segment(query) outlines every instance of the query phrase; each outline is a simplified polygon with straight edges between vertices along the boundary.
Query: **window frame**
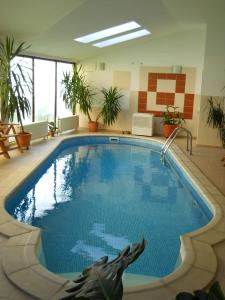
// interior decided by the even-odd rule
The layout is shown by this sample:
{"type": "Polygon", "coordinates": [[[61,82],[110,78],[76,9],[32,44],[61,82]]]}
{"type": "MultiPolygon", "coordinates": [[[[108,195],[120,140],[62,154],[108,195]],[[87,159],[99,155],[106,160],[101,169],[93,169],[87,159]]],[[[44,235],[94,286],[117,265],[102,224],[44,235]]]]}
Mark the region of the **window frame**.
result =
{"type": "Polygon", "coordinates": [[[32,64],[32,103],[31,118],[32,122],[35,122],[35,77],[34,73],[35,63],[35,59],[42,60],[50,61],[55,62],[55,74],[54,83],[55,81],[54,90],[55,97],[54,102],[54,122],[56,122],[57,118],[57,111],[58,113],[57,104],[58,100],[57,93],[57,87],[58,89],[57,80],[57,75],[58,77],[57,70],[57,63],[61,63],[70,64],[74,66],[76,66],[76,62],[72,61],[56,59],[52,58],[43,57],[39,56],[27,55],[18,55],[18,57],[30,58],[32,61],[31,66],[32,64]]]}

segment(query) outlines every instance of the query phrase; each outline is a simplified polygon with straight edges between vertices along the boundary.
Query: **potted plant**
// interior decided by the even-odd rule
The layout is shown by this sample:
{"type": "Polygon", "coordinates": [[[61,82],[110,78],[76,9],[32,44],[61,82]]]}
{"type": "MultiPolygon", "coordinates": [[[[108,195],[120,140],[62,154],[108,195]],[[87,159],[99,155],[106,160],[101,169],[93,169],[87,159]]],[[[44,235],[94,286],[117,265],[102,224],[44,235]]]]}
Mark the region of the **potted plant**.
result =
{"type": "Polygon", "coordinates": [[[54,137],[55,133],[58,128],[56,125],[56,123],[52,121],[53,122],[48,122],[49,135],[52,137],[54,137]]]}
{"type": "Polygon", "coordinates": [[[76,106],[79,102],[79,100],[82,95],[82,91],[85,81],[85,79],[82,70],[82,66],[80,66],[78,70],[76,65],[73,65],[73,70],[71,74],[71,72],[67,72],[63,73],[62,85],[63,87],[62,92],[63,96],[63,100],[65,103],[66,108],[70,109],[73,115],[77,114],[76,113],[76,106]]]}
{"type": "Polygon", "coordinates": [[[90,86],[86,85],[83,90],[83,96],[79,99],[80,111],[83,112],[88,118],[88,127],[90,132],[96,132],[98,129],[99,120],[102,116],[103,122],[106,125],[112,125],[116,120],[118,116],[118,114],[121,110],[121,107],[119,99],[123,96],[120,92],[117,87],[111,87],[107,89],[103,87],[101,91],[104,96],[104,97],[100,111],[94,119],[91,118],[91,113],[93,108],[93,104],[94,104],[93,98],[95,94],[94,90],[90,86]]]}
{"type": "MultiPolygon", "coordinates": [[[[116,120],[120,111],[121,111],[121,105],[119,99],[123,96],[120,92],[117,87],[111,87],[107,89],[102,87],[101,91],[104,97],[102,104],[102,107],[94,120],[91,119],[90,113],[92,110],[93,101],[89,100],[90,106],[86,106],[87,109],[86,112],[84,111],[83,106],[85,106],[83,102],[80,106],[81,111],[87,114],[89,121],[88,125],[89,127],[89,131],[94,132],[96,132],[98,128],[99,120],[102,116],[103,122],[104,124],[109,126],[113,124],[116,120]]],[[[91,93],[90,99],[92,99],[92,95],[91,93]]]]}
{"type": "Polygon", "coordinates": [[[119,91],[117,87],[111,87],[107,89],[105,88],[104,88],[100,91],[103,93],[104,97],[103,107],[102,108],[99,114],[103,119],[104,124],[108,125],[108,126],[113,124],[116,120],[121,109],[120,98],[123,97],[123,94],[119,91]]]}
{"type": "Polygon", "coordinates": [[[221,106],[221,102],[211,97],[208,100],[208,111],[207,122],[208,126],[213,127],[211,128],[216,128],[219,130],[219,134],[222,142],[223,147],[225,147],[225,115],[223,110],[221,106]]]}
{"type": "Polygon", "coordinates": [[[18,142],[21,148],[29,148],[31,137],[31,133],[25,132],[22,121],[25,117],[30,115],[31,109],[29,100],[27,96],[32,90],[32,82],[29,76],[27,76],[26,71],[24,66],[18,63],[14,64],[13,65],[12,61],[14,57],[19,55],[30,46],[25,46],[24,42],[20,43],[16,48],[14,38],[6,37],[5,43],[0,41],[0,87],[1,109],[1,114],[2,118],[8,120],[12,121],[16,117],[20,125],[21,131],[17,137],[18,142]]]}
{"type": "Polygon", "coordinates": [[[94,101],[94,97],[96,94],[95,89],[88,84],[83,73],[82,67],[81,65],[78,70],[74,65],[73,74],[65,73],[62,81],[63,87],[63,99],[65,103],[67,108],[69,108],[75,112],[76,105],[79,104],[80,111],[88,117],[88,127],[90,132],[95,132],[98,128],[98,122],[101,116],[105,125],[112,125],[115,121],[121,109],[119,99],[123,96],[120,92],[117,87],[111,87],[108,89],[103,88],[101,91],[103,93],[104,97],[101,110],[97,115],[95,119],[91,119],[91,114],[93,107],[94,101]]]}
{"type": "Polygon", "coordinates": [[[85,83],[83,86],[83,88],[81,90],[81,96],[79,99],[79,107],[80,111],[88,117],[88,127],[90,132],[94,132],[97,131],[98,127],[98,118],[97,116],[96,121],[93,121],[90,114],[93,108],[93,98],[95,95],[96,94],[94,88],[90,87],[89,85],[85,83]]]}
{"type": "MultiPolygon", "coordinates": [[[[63,88],[62,92],[63,94],[63,100],[65,103],[66,108],[70,109],[71,110],[73,115],[77,114],[76,113],[76,108],[77,104],[79,104],[81,113],[82,112],[88,116],[89,122],[92,122],[90,116],[90,112],[92,109],[93,100],[93,96],[95,95],[94,89],[91,88],[87,83],[84,74],[83,70],[82,65],[78,68],[74,64],[72,74],[71,72],[67,72],[63,74],[62,84],[63,88]]],[[[90,126],[92,125],[91,123],[90,126]]]]}
{"type": "Polygon", "coordinates": [[[171,105],[167,105],[166,107],[166,111],[162,113],[163,121],[162,119],[163,127],[163,134],[167,139],[174,130],[176,128],[179,126],[181,126],[184,121],[183,117],[182,119],[182,114],[178,111],[178,107],[171,105]]]}

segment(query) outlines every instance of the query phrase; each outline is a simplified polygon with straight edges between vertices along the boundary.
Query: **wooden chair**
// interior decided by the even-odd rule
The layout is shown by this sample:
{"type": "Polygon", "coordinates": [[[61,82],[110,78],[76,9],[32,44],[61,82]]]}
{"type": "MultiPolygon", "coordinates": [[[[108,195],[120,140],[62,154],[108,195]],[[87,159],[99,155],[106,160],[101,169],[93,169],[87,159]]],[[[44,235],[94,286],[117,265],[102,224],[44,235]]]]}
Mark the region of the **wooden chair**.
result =
{"type": "Polygon", "coordinates": [[[18,134],[16,132],[15,126],[19,124],[9,123],[4,123],[0,121],[0,147],[1,151],[0,154],[1,154],[5,155],[3,156],[9,159],[10,157],[8,151],[17,148],[19,148],[20,152],[23,152],[19,144],[18,137],[17,139],[18,134]],[[16,145],[13,147],[9,146],[8,139],[11,137],[15,138],[16,145]]]}

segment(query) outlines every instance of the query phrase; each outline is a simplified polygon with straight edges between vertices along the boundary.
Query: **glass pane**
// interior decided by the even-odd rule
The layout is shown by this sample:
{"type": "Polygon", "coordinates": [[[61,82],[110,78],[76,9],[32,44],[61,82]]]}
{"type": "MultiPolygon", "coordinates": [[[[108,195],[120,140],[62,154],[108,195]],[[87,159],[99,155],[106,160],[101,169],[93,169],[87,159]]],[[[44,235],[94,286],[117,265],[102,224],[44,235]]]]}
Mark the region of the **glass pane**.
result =
{"type": "MultiPolygon", "coordinates": [[[[32,121],[32,58],[29,58],[16,56],[11,62],[11,67],[14,72],[21,77],[21,73],[19,68],[18,67],[18,63],[20,66],[27,83],[27,86],[25,83],[23,86],[24,91],[26,96],[30,103],[31,110],[30,111],[30,115],[28,116],[25,115],[25,117],[23,120],[23,124],[31,123],[32,121]]],[[[15,115],[15,117],[14,122],[18,122],[18,121],[15,115]]]]}
{"type": "Polygon", "coordinates": [[[35,108],[35,121],[44,121],[42,120],[54,121],[55,101],[55,62],[51,61],[44,60],[38,59],[34,59],[34,86],[35,108]]]}
{"type": "Polygon", "coordinates": [[[63,73],[68,72],[72,72],[72,64],[58,62],[57,65],[57,117],[64,117],[72,115],[72,112],[68,109],[66,109],[65,104],[63,101],[62,96],[62,84],[61,84],[63,77],[63,73]]]}

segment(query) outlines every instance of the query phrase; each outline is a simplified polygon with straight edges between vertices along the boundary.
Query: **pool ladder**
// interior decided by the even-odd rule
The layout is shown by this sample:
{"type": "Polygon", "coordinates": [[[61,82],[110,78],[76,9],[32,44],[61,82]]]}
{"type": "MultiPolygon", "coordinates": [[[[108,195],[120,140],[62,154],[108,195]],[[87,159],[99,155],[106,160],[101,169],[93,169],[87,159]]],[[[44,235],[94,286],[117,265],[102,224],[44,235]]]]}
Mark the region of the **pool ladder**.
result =
{"type": "Polygon", "coordinates": [[[169,137],[168,137],[161,150],[161,159],[163,163],[165,159],[165,155],[170,146],[173,142],[178,134],[182,132],[186,132],[187,134],[187,144],[186,148],[188,152],[192,155],[192,135],[190,131],[185,128],[181,127],[178,127],[174,129],[174,130],[169,137]]]}

